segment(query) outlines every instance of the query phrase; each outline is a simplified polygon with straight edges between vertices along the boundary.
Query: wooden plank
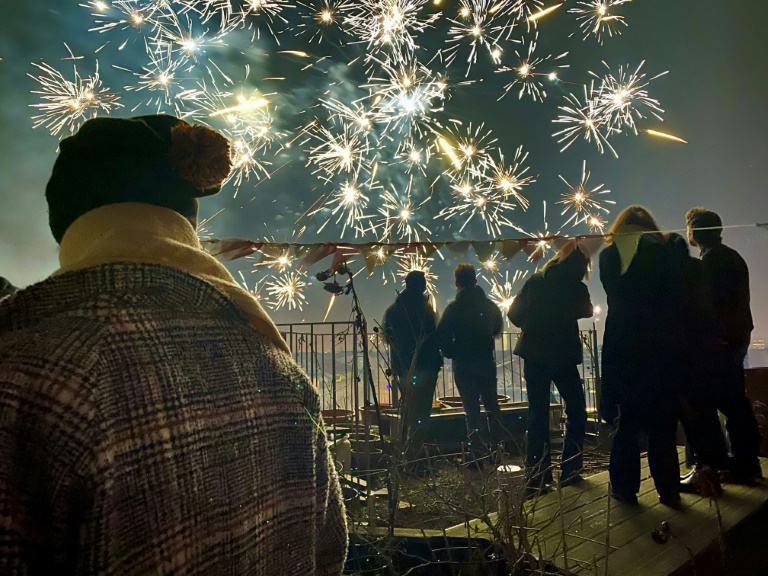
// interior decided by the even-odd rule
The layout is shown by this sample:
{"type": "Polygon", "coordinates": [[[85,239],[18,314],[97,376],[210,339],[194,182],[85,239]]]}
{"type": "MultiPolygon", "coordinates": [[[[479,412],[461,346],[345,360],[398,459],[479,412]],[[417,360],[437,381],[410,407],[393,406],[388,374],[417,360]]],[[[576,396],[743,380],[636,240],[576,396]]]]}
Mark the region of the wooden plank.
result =
{"type": "MultiPolygon", "coordinates": [[[[604,509],[605,501],[608,495],[608,488],[609,476],[607,472],[603,472],[585,479],[585,487],[567,487],[563,489],[563,509],[568,513],[574,514],[581,509],[602,501],[602,509],[604,509]]],[[[530,527],[541,530],[557,516],[560,506],[559,498],[555,491],[525,504],[528,514],[530,527]]],[[[469,522],[470,533],[486,537],[490,535],[482,520],[476,519],[469,522]]],[[[462,523],[447,530],[448,535],[467,535],[467,523],[462,523]]],[[[641,478],[644,480],[650,476],[647,460],[643,459],[641,470],[641,478]]],[[[496,522],[498,515],[494,513],[490,515],[492,522],[496,522]]]]}
{"type": "MultiPolygon", "coordinates": [[[[607,484],[601,498],[592,502],[582,509],[574,511],[566,509],[564,516],[567,536],[568,556],[569,560],[590,563],[596,558],[603,558],[605,550],[606,515],[608,500],[607,484]]],[[[639,506],[629,506],[616,501],[612,501],[611,519],[611,547],[623,545],[636,531],[632,528],[622,528],[621,524],[633,521],[639,514],[658,505],[658,497],[647,466],[647,460],[643,461],[641,488],[638,494],[639,506]]],[[[561,554],[562,536],[559,523],[552,527],[553,534],[544,533],[541,537],[552,539],[558,544],[553,553],[561,554]]],[[[656,521],[655,516],[651,516],[650,522],[656,521]]],[[[663,505],[661,514],[667,514],[663,505]]],[[[547,549],[552,550],[552,546],[548,544],[547,549]]],[[[607,477],[607,473],[602,473],[607,477]]],[[[560,560],[564,560],[561,555],[560,560]]]]}
{"type": "MultiPolygon", "coordinates": [[[[629,546],[609,556],[609,573],[631,576],[666,576],[691,563],[691,558],[701,554],[720,538],[720,530],[716,518],[716,511],[707,501],[700,499],[682,513],[669,520],[672,532],[675,537],[666,545],[658,545],[649,537],[638,537],[629,546]]],[[[731,530],[746,520],[768,504],[768,485],[744,486],[726,485],[724,496],[718,502],[722,519],[724,532],[731,530]]],[[[763,462],[764,473],[768,472],[768,464],[763,462]]]]}
{"type": "MultiPolygon", "coordinates": [[[[611,501],[609,574],[625,576],[665,576],[679,572],[696,556],[712,550],[720,536],[715,508],[706,500],[694,495],[683,495],[683,509],[675,510],[660,504],[648,468],[647,459],[643,459],[641,471],[642,480],[638,507],[611,501]],[[657,544],[651,536],[651,531],[663,522],[668,521],[675,537],[666,544],[657,544]]],[[[608,499],[608,472],[588,477],[585,487],[569,487],[562,491],[563,503],[561,508],[558,493],[552,493],[526,505],[533,514],[529,519],[530,527],[542,531],[535,536],[544,556],[553,559],[560,567],[564,567],[563,540],[558,513],[561,512],[565,527],[569,570],[575,574],[594,574],[595,564],[599,575],[604,573],[605,558],[606,510],[608,499]]],[[[724,532],[732,529],[768,505],[768,484],[749,487],[727,484],[724,496],[719,502],[724,532]]],[[[446,529],[447,536],[490,537],[490,530],[480,519],[446,529]]],[[[762,460],[764,475],[768,478],[768,460],[762,460]]],[[[491,514],[491,522],[497,522],[497,514],[491,514]]],[[[683,448],[679,459],[684,462],[683,448]]]]}

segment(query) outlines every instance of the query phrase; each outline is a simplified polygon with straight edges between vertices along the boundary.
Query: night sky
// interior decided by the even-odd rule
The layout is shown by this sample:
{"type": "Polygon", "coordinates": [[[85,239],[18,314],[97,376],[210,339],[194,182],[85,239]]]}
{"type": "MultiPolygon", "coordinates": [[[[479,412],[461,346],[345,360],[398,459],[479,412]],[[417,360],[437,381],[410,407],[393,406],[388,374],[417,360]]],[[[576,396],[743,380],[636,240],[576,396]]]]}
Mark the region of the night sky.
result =
{"type": "MultiPolygon", "coordinates": [[[[686,146],[643,136],[621,136],[612,140],[621,158],[598,154],[593,145],[580,141],[562,154],[552,135],[562,92],[579,88],[551,86],[546,103],[521,102],[512,94],[497,102],[505,78],[488,70],[483,82],[467,88],[455,84],[464,78],[462,66],[452,71],[447,115],[471,123],[487,122],[508,157],[520,143],[530,152],[529,164],[538,181],[526,191],[532,205],[528,213],[514,212],[515,223],[532,232],[543,230],[542,200],[548,200],[550,230],[555,231],[563,222],[555,203],[566,190],[557,174],[577,181],[585,158],[595,183],[605,183],[616,203],[613,213],[632,202],[649,206],[664,229],[684,228],[684,211],[698,204],[719,212],[727,225],[768,222],[768,138],[768,67],[764,58],[768,48],[764,27],[768,17],[768,3],[713,0],[637,0],[623,10],[629,24],[621,36],[607,39],[604,46],[567,35],[577,29],[573,16],[562,10],[540,24],[540,53],[569,51],[570,68],[560,76],[580,83],[588,80],[588,70],[601,71],[601,61],[635,66],[644,59],[649,76],[669,69],[670,74],[655,81],[649,89],[665,110],[664,123],[652,119],[641,126],[669,131],[691,142],[686,146]]],[[[0,1],[0,103],[0,201],[0,274],[21,287],[41,280],[57,268],[57,248],[48,230],[44,188],[55,158],[57,140],[43,129],[33,130],[29,105],[35,102],[31,63],[43,60],[66,72],[64,41],[85,60],[77,65],[90,72],[94,50],[105,42],[106,36],[91,32],[92,16],[74,0],[0,1]]],[[[275,160],[275,166],[292,161],[269,181],[244,186],[235,199],[231,188],[202,203],[203,217],[226,208],[210,225],[214,236],[289,241],[294,238],[294,220],[312,204],[323,189],[304,166],[306,160],[296,151],[275,160]]],[[[254,64],[253,78],[288,76],[285,82],[264,89],[283,92],[281,121],[306,104],[312,91],[334,73],[339,80],[348,73],[338,63],[351,56],[327,44],[318,49],[333,56],[325,68],[299,74],[300,63],[286,56],[261,56],[275,49],[267,39],[254,46],[232,45],[214,56],[216,61],[239,71],[247,60],[254,64]]],[[[768,337],[768,257],[768,231],[752,228],[725,232],[725,241],[744,255],[751,267],[755,337],[768,337]]],[[[378,318],[395,295],[393,282],[383,286],[379,275],[358,285],[369,317],[378,318]]],[[[106,85],[119,91],[127,75],[112,68],[112,64],[131,64],[132,44],[122,53],[111,44],[98,56],[106,85]]],[[[273,315],[277,321],[322,320],[327,301],[318,285],[309,288],[310,307],[301,312],[277,311],[273,315]]],[[[446,253],[446,262],[435,265],[441,308],[453,294],[450,270],[458,262],[446,253]]],[[[456,230],[431,219],[438,210],[430,206],[422,216],[433,231],[432,241],[458,239],[456,230]]],[[[329,226],[317,237],[318,220],[309,221],[301,242],[338,240],[338,227],[329,226]]],[[[316,51],[299,38],[283,35],[281,49],[316,51]]],[[[425,35],[422,44],[428,51],[440,41],[441,27],[425,35]]],[[[460,238],[489,239],[483,226],[466,229],[460,238]]],[[[598,280],[589,281],[595,304],[605,302],[598,280]]],[[[347,302],[338,302],[332,318],[343,319],[348,315],[347,302]]],[[[252,282],[251,262],[233,263],[252,282]]],[[[527,268],[523,255],[503,267],[527,268]]],[[[351,71],[347,83],[338,84],[354,93],[356,79],[351,71]]],[[[443,2],[445,13],[454,15],[456,2],[443,2]]],[[[128,106],[117,115],[132,115],[128,106]]],[[[506,237],[520,236],[509,228],[506,237]]],[[[435,194],[448,194],[446,185],[435,194]]]]}

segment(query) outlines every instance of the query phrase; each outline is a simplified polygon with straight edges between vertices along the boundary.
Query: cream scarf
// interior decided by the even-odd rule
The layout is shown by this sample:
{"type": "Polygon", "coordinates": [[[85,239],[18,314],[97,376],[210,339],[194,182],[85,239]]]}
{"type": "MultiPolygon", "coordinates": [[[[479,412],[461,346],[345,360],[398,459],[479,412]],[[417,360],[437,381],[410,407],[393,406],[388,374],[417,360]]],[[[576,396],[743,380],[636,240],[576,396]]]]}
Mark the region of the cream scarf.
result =
{"type": "Polygon", "coordinates": [[[163,265],[179,269],[211,284],[226,294],[247,318],[252,328],[266,336],[285,352],[290,351],[275,325],[252,294],[238,285],[225,267],[203,250],[194,229],[188,220],[172,210],[143,203],[120,203],[97,208],[78,218],[69,228],[62,239],[59,256],[60,268],[55,275],[105,264],[126,262],[163,265]]]}

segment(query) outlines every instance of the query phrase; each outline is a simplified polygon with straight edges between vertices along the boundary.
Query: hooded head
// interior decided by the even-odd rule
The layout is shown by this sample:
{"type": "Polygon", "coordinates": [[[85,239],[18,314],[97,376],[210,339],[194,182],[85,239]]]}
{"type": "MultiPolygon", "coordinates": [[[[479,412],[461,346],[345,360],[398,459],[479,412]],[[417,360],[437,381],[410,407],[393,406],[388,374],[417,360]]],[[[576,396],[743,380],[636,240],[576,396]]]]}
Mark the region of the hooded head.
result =
{"type": "Polygon", "coordinates": [[[580,282],[588,277],[590,268],[590,260],[578,246],[566,256],[561,252],[546,264],[543,270],[545,276],[559,279],[563,278],[575,281],[580,282]]]}
{"type": "Polygon", "coordinates": [[[60,142],[60,151],[46,189],[50,227],[56,241],[60,243],[67,229],[81,216],[99,207],[126,202],[148,203],[176,211],[197,227],[198,198],[218,193],[231,168],[229,142],[224,136],[206,127],[193,125],[172,116],[157,115],[124,119],[106,117],[89,120],[74,135],[60,142]]]}
{"type": "Polygon", "coordinates": [[[427,288],[426,276],[424,272],[419,270],[410,271],[405,278],[405,285],[407,290],[416,294],[423,294],[427,288]]]}

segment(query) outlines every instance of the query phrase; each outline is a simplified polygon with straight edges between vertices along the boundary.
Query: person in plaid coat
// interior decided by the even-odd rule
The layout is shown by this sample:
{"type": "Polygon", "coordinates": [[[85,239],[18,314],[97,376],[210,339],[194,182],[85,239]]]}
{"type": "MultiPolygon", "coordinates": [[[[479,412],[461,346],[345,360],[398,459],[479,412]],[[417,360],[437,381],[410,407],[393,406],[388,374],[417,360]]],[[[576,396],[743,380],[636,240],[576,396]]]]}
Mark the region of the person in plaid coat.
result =
{"type": "Polygon", "coordinates": [[[47,191],[52,233],[60,246],[61,269],[50,278],[0,301],[0,574],[53,575],[337,575],[343,571],[347,544],[347,529],[337,476],[327,449],[318,393],[295,363],[276,328],[251,294],[239,288],[225,269],[202,249],[195,232],[198,198],[218,191],[230,168],[228,141],[214,132],[165,115],[124,120],[105,118],[87,121],[76,135],[63,141],[47,191]]]}

